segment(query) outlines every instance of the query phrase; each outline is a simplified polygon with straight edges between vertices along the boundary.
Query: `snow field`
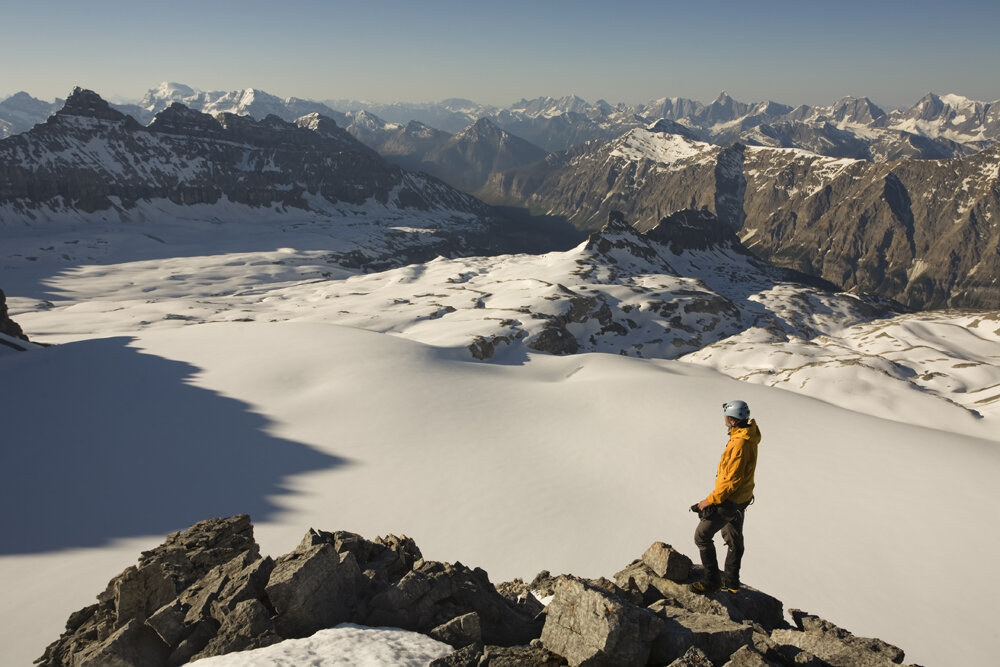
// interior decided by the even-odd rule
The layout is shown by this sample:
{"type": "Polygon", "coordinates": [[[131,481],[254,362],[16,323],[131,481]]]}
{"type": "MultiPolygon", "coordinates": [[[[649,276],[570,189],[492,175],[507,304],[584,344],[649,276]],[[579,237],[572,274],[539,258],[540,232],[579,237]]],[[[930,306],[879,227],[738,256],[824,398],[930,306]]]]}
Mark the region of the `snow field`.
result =
{"type": "MultiPolygon", "coordinates": [[[[370,539],[390,532],[413,537],[427,558],[483,567],[495,583],[541,571],[610,577],[659,539],[694,557],[692,503],[708,495],[725,438],[719,406],[734,397],[747,400],[763,431],[756,503],[748,513],[744,582],[863,636],[878,636],[907,650],[907,662],[991,664],[991,603],[1000,587],[986,578],[974,597],[942,577],[959,567],[986,567],[1000,556],[1000,539],[981,529],[1000,465],[994,413],[978,419],[948,399],[996,386],[996,328],[989,317],[948,314],[842,328],[817,339],[781,342],[754,328],[682,360],[637,359],[599,353],[554,357],[509,347],[488,363],[473,361],[464,346],[477,328],[472,308],[433,319],[422,294],[459,294],[458,287],[489,292],[488,308],[511,309],[540,300],[577,265],[573,255],[437,261],[370,276],[318,275],[326,238],[314,228],[248,228],[235,249],[222,224],[207,235],[183,225],[148,225],[139,232],[109,228],[43,237],[36,229],[4,230],[0,262],[12,315],[35,340],[64,346],[0,356],[5,389],[3,504],[9,508],[0,540],[0,584],[9,595],[0,627],[3,664],[29,664],[59,633],[69,613],[91,603],[108,581],[171,532],[211,516],[250,512],[263,553],[277,556],[293,549],[308,528],[353,531],[370,539]],[[848,363],[857,357],[897,359],[949,377],[928,377],[940,393],[917,391],[880,367],[848,363]],[[394,302],[405,297],[417,301],[417,311],[394,302]],[[778,382],[760,370],[777,369],[778,382]]],[[[778,292],[757,297],[774,304],[794,296],[778,292]]]]}

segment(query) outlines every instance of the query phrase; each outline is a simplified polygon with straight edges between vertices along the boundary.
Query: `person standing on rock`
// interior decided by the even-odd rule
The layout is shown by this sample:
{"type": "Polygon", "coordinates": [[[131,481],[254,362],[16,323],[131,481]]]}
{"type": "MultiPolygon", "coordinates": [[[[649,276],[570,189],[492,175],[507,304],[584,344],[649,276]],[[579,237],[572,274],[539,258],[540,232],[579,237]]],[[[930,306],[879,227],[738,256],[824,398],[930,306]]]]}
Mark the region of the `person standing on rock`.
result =
{"type": "Polygon", "coordinates": [[[755,420],[750,419],[750,411],[746,401],[736,400],[723,404],[724,421],[729,431],[729,438],[718,467],[714,490],[703,500],[690,508],[697,511],[701,519],[695,533],[695,543],[699,550],[704,571],[702,580],[691,584],[691,590],[704,595],[722,589],[731,593],[738,593],[740,588],[739,574],[744,548],[743,528],[746,508],[753,502],[754,477],[761,434],[755,420]],[[724,571],[720,573],[713,537],[720,532],[728,549],[724,571]]]}

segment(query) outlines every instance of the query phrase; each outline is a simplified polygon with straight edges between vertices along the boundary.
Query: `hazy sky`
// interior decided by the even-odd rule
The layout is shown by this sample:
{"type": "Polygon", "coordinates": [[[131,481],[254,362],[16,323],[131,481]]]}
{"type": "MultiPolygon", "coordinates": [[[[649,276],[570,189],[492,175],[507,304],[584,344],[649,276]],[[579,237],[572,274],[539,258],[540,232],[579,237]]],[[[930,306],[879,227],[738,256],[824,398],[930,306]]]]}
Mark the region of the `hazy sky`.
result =
{"type": "Polygon", "coordinates": [[[524,97],[577,95],[589,101],[643,102],[662,97],[685,97],[708,102],[724,90],[741,101],[773,100],[789,104],[830,104],[846,95],[867,96],[886,108],[911,105],[928,92],[954,93],[985,101],[1000,100],[1000,3],[995,0],[890,0],[788,1],[560,0],[420,1],[222,0],[61,0],[38,2],[0,0],[0,100],[22,89],[46,101],[65,96],[78,84],[111,99],[137,99],[162,81],[180,82],[202,90],[234,90],[253,86],[276,95],[321,100],[346,98],[376,101],[435,101],[454,96],[503,107],[524,97]]]}

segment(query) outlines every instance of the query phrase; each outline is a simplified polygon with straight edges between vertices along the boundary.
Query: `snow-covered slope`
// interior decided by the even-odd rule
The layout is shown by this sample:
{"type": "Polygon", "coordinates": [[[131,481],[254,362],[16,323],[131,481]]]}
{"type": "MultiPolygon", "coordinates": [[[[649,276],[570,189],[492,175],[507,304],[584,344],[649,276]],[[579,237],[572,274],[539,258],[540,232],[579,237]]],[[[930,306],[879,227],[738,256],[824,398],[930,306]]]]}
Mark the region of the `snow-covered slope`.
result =
{"type": "Polygon", "coordinates": [[[963,509],[989,506],[1000,463],[994,404],[1000,377],[996,314],[895,315],[855,297],[804,287],[742,255],[730,241],[671,228],[641,236],[618,224],[569,252],[444,260],[363,275],[328,260],[343,224],[162,221],[142,223],[59,224],[0,228],[0,270],[12,315],[34,341],[62,345],[0,356],[4,415],[4,529],[0,535],[0,584],[7,595],[0,630],[5,659],[25,665],[57,636],[67,616],[165,534],[202,518],[250,511],[264,553],[286,553],[309,527],[374,535],[406,532],[429,558],[483,566],[495,582],[548,570],[609,577],[660,539],[694,556],[690,505],[709,491],[724,438],[718,405],[737,396],[748,401],[763,430],[756,502],[749,515],[744,581],[863,635],[880,637],[906,649],[910,662],[988,664],[993,655],[991,602],[1000,589],[986,577],[975,595],[944,582],[948,564],[988,564],[1000,557],[1000,539],[983,532],[981,515],[963,509]],[[577,354],[541,354],[547,329],[550,344],[577,343],[577,354]],[[488,362],[475,358],[490,338],[494,344],[488,362]]]}

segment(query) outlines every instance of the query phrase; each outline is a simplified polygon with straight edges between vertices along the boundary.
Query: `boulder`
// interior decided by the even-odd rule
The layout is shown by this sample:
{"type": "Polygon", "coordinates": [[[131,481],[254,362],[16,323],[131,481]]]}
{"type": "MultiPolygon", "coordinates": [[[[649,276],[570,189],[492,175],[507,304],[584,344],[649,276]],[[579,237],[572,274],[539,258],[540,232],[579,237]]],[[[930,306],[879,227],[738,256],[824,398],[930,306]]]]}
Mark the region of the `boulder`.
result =
{"type": "Polygon", "coordinates": [[[900,649],[879,639],[859,637],[825,620],[798,610],[790,610],[791,614],[796,623],[797,629],[779,629],[772,632],[771,637],[776,644],[792,647],[806,651],[835,667],[887,667],[902,663],[905,653],[900,649]]]}
{"type": "Polygon", "coordinates": [[[448,656],[432,661],[428,667],[560,667],[568,663],[560,656],[556,655],[537,645],[510,647],[471,645],[453,653],[448,656]]]}
{"type": "Polygon", "coordinates": [[[678,582],[686,582],[691,572],[692,562],[690,558],[662,542],[656,542],[650,546],[642,556],[642,562],[649,567],[656,576],[678,582]]]}
{"type": "Polygon", "coordinates": [[[645,665],[649,656],[653,641],[660,633],[663,623],[653,612],[625,601],[587,582],[564,576],[557,587],[555,594],[546,611],[546,619],[541,638],[542,644],[545,648],[567,659],[570,665],[586,665],[591,667],[612,666],[645,665]]]}
{"type": "Polygon", "coordinates": [[[763,655],[750,646],[742,646],[730,656],[730,658],[722,667],[778,667],[779,663],[769,660],[763,655]]]}
{"type": "Polygon", "coordinates": [[[481,645],[470,645],[460,649],[447,656],[433,660],[428,667],[478,667],[483,654],[484,647],[481,645]]]}
{"type": "Polygon", "coordinates": [[[681,608],[672,607],[662,601],[650,607],[663,621],[660,632],[653,644],[651,652],[651,660],[657,664],[663,664],[682,657],[692,647],[699,649],[715,664],[721,664],[727,661],[739,648],[751,644],[754,629],[748,625],[736,623],[721,615],[690,612],[681,608]]]}
{"type": "Polygon", "coordinates": [[[435,639],[448,644],[458,649],[468,646],[482,643],[482,630],[479,615],[475,612],[471,612],[455,618],[431,630],[428,634],[435,639]]]}
{"type": "MultiPolygon", "coordinates": [[[[643,561],[635,561],[623,570],[615,574],[615,581],[617,585],[642,597],[648,605],[662,599],[673,605],[697,613],[721,615],[737,622],[749,621],[758,624],[768,632],[775,629],[789,627],[784,618],[783,605],[780,600],[747,586],[743,586],[738,594],[731,594],[706,596],[695,593],[689,589],[688,584],[660,577],[643,561]]],[[[688,576],[692,579],[697,578],[699,567],[688,576]]]]}
{"type": "Polygon", "coordinates": [[[155,633],[138,620],[130,620],[102,642],[88,646],[73,657],[71,664],[75,667],[145,667],[149,665],[161,665],[165,663],[170,651],[155,633]]]}
{"type": "Polygon", "coordinates": [[[704,652],[697,648],[693,647],[685,651],[684,655],[669,663],[669,667],[714,667],[712,661],[706,656],[704,652]]]}
{"type": "Polygon", "coordinates": [[[361,572],[356,560],[350,552],[341,556],[331,544],[324,543],[313,546],[302,544],[294,551],[277,559],[264,590],[276,613],[275,626],[279,635],[286,638],[309,636],[319,630],[350,620],[357,605],[357,582],[361,572]]]}
{"type": "Polygon", "coordinates": [[[365,623],[376,626],[388,625],[425,633],[464,614],[475,612],[479,617],[483,642],[507,646],[527,643],[541,633],[541,623],[500,595],[489,581],[487,573],[480,569],[471,569],[459,563],[449,564],[432,561],[419,561],[414,568],[394,585],[372,597],[368,604],[370,611],[365,623]]]}
{"type": "Polygon", "coordinates": [[[342,555],[349,553],[353,555],[359,567],[367,578],[374,581],[394,583],[411,570],[416,562],[422,559],[422,554],[414,541],[410,537],[389,535],[370,541],[357,534],[345,531],[328,532],[310,529],[300,544],[300,548],[322,544],[331,544],[337,552],[342,555]]]}
{"type": "Polygon", "coordinates": [[[283,638],[276,633],[275,626],[269,611],[259,599],[246,599],[238,603],[226,613],[218,629],[205,647],[193,657],[193,660],[240,651],[264,647],[280,642],[283,638]]]}

